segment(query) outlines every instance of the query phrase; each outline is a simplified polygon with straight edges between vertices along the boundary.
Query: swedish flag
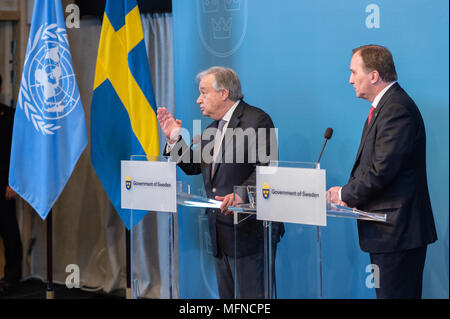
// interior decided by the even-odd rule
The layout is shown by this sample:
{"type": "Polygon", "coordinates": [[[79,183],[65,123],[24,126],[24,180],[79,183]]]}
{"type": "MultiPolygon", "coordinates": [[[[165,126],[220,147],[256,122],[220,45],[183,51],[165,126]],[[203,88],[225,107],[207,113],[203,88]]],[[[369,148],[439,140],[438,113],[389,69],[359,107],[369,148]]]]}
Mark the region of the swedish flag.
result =
{"type": "Polygon", "coordinates": [[[121,209],[120,183],[125,181],[120,181],[120,161],[129,159],[131,155],[159,155],[159,143],[155,101],[149,65],[147,57],[139,11],[136,0],[108,0],[106,4],[98,51],[91,111],[91,153],[93,166],[102,183],[107,194],[128,229],[135,225],[146,213],[133,213],[133,222],[129,221],[129,211],[121,209]]]}

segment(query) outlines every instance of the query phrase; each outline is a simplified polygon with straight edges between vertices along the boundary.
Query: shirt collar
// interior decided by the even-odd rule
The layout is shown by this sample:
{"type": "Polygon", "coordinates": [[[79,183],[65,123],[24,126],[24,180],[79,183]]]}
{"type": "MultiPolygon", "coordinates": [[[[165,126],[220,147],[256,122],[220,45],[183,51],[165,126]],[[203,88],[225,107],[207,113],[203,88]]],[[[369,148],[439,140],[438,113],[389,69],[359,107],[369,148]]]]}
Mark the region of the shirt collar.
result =
{"type": "Polygon", "coordinates": [[[388,85],[381,91],[380,92],[375,98],[372,104],[372,105],[375,109],[383,96],[391,86],[395,84],[398,81],[393,81],[388,85]]]}
{"type": "Polygon", "coordinates": [[[225,114],[222,118],[222,120],[226,120],[224,121],[229,122],[232,116],[234,111],[238,105],[240,101],[239,99],[238,101],[236,101],[233,105],[225,114]]]}

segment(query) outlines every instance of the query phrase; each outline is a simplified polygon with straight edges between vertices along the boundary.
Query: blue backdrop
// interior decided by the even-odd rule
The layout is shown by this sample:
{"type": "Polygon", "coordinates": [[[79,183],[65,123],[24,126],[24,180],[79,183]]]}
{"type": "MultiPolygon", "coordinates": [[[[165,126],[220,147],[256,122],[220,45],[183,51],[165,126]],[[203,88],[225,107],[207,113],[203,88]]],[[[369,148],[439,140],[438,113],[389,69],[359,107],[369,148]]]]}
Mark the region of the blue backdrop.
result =
{"type": "MultiPolygon", "coordinates": [[[[198,72],[216,64],[234,68],[240,77],[246,102],[262,108],[271,116],[279,130],[280,160],[299,161],[316,161],[323,141],[323,133],[327,127],[334,127],[334,133],[321,160],[321,166],[327,170],[327,187],[344,184],[348,178],[360,140],[363,123],[371,106],[368,102],[357,98],[349,82],[349,66],[352,49],[365,44],[380,44],[388,47],[393,54],[400,83],[416,102],[424,119],[427,132],[427,156],[428,180],[439,240],[429,247],[424,276],[423,297],[428,298],[449,298],[449,282],[449,216],[449,91],[448,0],[438,0],[430,2],[422,0],[373,1],[353,0],[290,1],[276,2],[265,0],[173,0],[173,15],[176,117],[182,120],[191,137],[195,134],[194,120],[201,120],[201,128],[207,127],[211,120],[202,116],[196,103],[198,92],[195,76],[198,72]]],[[[374,289],[366,287],[366,266],[370,263],[369,256],[359,249],[356,221],[328,218],[328,226],[322,229],[324,298],[375,298],[374,289]]],[[[179,207],[179,237],[180,297],[216,298],[217,291],[205,216],[201,210],[179,207]]],[[[313,298],[318,296],[317,265],[317,245],[315,227],[289,224],[279,247],[276,265],[278,298],[313,298]]],[[[201,176],[189,177],[179,170],[178,178],[191,183],[194,191],[202,191],[201,176]]]]}

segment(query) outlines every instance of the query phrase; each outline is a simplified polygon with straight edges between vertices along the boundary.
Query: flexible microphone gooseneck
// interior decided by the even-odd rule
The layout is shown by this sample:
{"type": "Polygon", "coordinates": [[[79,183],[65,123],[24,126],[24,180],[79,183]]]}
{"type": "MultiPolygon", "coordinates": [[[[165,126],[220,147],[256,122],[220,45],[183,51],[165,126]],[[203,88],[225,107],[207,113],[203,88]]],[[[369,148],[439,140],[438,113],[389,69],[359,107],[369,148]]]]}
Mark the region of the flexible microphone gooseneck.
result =
{"type": "Polygon", "coordinates": [[[317,163],[319,163],[324,149],[326,144],[329,138],[330,140],[333,134],[333,129],[329,127],[330,128],[327,128],[324,134],[324,136],[325,140],[321,151],[319,157],[317,161],[317,163]]]}

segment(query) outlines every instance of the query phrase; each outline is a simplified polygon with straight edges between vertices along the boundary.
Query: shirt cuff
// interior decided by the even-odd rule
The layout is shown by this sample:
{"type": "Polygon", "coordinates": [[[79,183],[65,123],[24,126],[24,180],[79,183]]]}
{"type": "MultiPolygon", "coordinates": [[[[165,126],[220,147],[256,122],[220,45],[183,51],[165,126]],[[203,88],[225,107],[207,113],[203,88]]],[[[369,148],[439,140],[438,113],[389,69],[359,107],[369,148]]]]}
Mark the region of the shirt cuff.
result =
{"type": "Polygon", "coordinates": [[[173,143],[171,143],[167,142],[166,151],[166,153],[170,153],[170,152],[177,142],[173,143]]]}

